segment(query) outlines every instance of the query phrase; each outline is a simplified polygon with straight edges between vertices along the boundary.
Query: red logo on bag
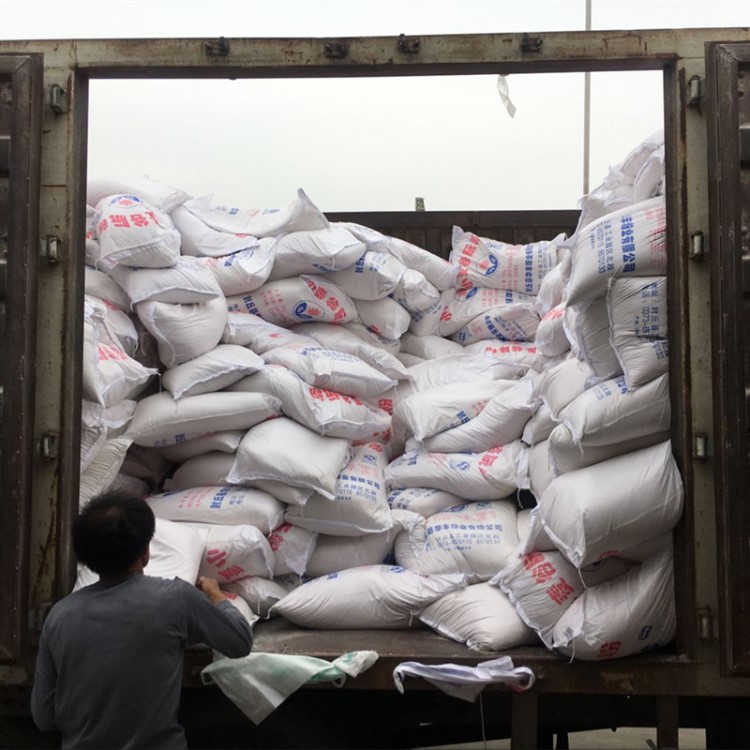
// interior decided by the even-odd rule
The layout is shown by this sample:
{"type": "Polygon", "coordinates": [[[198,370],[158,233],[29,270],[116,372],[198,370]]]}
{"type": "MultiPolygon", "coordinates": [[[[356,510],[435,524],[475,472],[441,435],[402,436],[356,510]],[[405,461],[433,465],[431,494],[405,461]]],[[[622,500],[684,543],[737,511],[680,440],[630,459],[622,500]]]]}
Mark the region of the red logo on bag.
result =
{"type": "Polygon", "coordinates": [[[227,555],[226,551],[215,549],[211,550],[207,550],[206,559],[209,564],[214,565],[219,568],[223,567],[226,562],[227,555]]]}

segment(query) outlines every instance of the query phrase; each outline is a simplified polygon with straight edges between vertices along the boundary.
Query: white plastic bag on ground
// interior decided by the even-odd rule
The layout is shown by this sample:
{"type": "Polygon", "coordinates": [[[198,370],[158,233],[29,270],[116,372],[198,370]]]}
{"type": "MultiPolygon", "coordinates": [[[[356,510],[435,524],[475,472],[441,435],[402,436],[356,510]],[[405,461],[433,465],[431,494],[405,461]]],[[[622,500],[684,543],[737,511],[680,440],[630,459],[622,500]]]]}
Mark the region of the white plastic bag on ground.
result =
{"type": "Polygon", "coordinates": [[[412,487],[442,489],[466,500],[498,500],[506,497],[518,488],[518,458],[521,447],[520,440],[508,445],[497,447],[483,453],[460,453],[454,454],[409,452],[392,461],[385,471],[387,485],[391,490],[412,487]]]}
{"type": "Polygon", "coordinates": [[[163,374],[162,385],[176,399],[184,397],[219,391],[249,375],[256,373],[265,367],[264,359],[245,347],[225,344],[217,346],[212,350],[185,363],[169,369],[163,374]]]}
{"type": "Polygon", "coordinates": [[[294,573],[301,577],[305,574],[308,562],[315,548],[318,534],[303,528],[288,523],[284,523],[273,529],[267,538],[275,557],[274,578],[294,573]]]}
{"type": "Polygon", "coordinates": [[[137,178],[109,178],[89,180],[87,184],[87,204],[95,206],[106,197],[118,194],[132,194],[138,197],[144,202],[168,214],[191,198],[188,194],[181,190],[145,177],[137,178]]]}
{"type": "Polygon", "coordinates": [[[413,316],[430,309],[441,300],[441,293],[435,286],[430,283],[422,273],[413,269],[407,268],[391,296],[396,301],[413,316]]]}
{"type": "Polygon", "coordinates": [[[244,434],[245,430],[226,430],[213,433],[159,449],[163,456],[169,461],[181,463],[200,455],[215,451],[231,454],[235,453],[244,434]]]}
{"type": "Polygon", "coordinates": [[[665,274],[667,261],[666,246],[666,222],[665,201],[663,197],[657,197],[607,215],[583,228],[576,234],[572,270],[568,289],[567,304],[585,304],[605,295],[609,278],[635,276],[652,276],[665,274]]]}
{"type": "Polygon", "coordinates": [[[478,415],[462,424],[427,438],[423,442],[425,450],[432,452],[457,453],[462,451],[479,452],[485,451],[497,445],[505,445],[519,440],[527,423],[535,408],[532,396],[533,382],[528,379],[515,383],[511,388],[502,391],[490,399],[478,415]]]}
{"type": "Polygon", "coordinates": [[[238,484],[257,479],[269,479],[284,482],[294,486],[310,488],[333,501],[336,491],[336,477],[350,458],[350,443],[346,439],[323,437],[287,418],[280,417],[261,424],[249,430],[238,449],[234,465],[227,478],[229,482],[238,484]]]}
{"type": "Polygon", "coordinates": [[[139,402],[126,433],[137,445],[162,447],[175,444],[221,430],[247,429],[279,413],[280,400],[264,394],[220,392],[187,397],[177,401],[167,391],[147,397],[139,402]]]}
{"type": "Polygon", "coordinates": [[[299,188],[296,200],[283,208],[257,209],[243,209],[221,206],[212,206],[210,195],[185,202],[185,208],[198,217],[205,223],[217,231],[248,234],[259,238],[279,235],[284,233],[322,229],[329,226],[327,219],[311,201],[304,191],[299,188]]]}
{"type": "Polygon", "coordinates": [[[357,398],[309,385],[291,371],[276,365],[268,365],[264,370],[252,376],[247,377],[228,387],[228,390],[266,393],[279,399],[281,403],[281,412],[295,421],[321,435],[359,441],[368,441],[378,439],[386,440],[390,434],[391,418],[385,411],[365,403],[357,398]]]}
{"type": "Polygon", "coordinates": [[[138,316],[145,327],[157,339],[160,359],[168,367],[172,367],[211,351],[221,340],[227,321],[226,303],[222,295],[204,303],[194,304],[173,304],[148,301],[137,305],[138,316]]]}
{"type": "MultiPolygon", "coordinates": [[[[542,241],[524,245],[513,245],[491,239],[483,238],[454,226],[452,237],[452,249],[449,260],[460,267],[457,282],[459,288],[476,286],[515,291],[536,295],[543,278],[557,265],[557,241],[542,241]]],[[[561,235],[557,240],[562,241],[565,235],[561,235]]]]}
{"type": "Polygon", "coordinates": [[[348,268],[354,264],[365,252],[365,245],[354,237],[348,230],[338,224],[327,228],[308,231],[296,231],[278,236],[272,247],[275,262],[269,279],[275,280],[297,276],[306,273],[326,273],[348,268]]]}
{"type": "Polygon", "coordinates": [[[100,244],[100,256],[97,262],[97,268],[108,271],[119,265],[136,266],[154,268],[166,268],[175,264],[180,256],[180,236],[168,215],[146,203],[134,195],[119,194],[105,198],[96,207],[95,232],[100,244]]]}
{"type": "Polygon", "coordinates": [[[536,642],[536,638],[533,633],[518,615],[505,594],[488,583],[478,583],[444,596],[426,607],[419,616],[421,621],[443,635],[456,641],[464,643],[470,648],[479,651],[501,651],[536,642]]]}
{"type": "Polygon", "coordinates": [[[668,333],[666,277],[633,279],[615,279],[610,282],[606,302],[611,324],[611,342],[629,387],[635,389],[666,372],[668,368],[668,333]]]}
{"type": "Polygon", "coordinates": [[[398,564],[410,570],[425,574],[461,573],[472,583],[489,579],[505,566],[518,546],[516,507],[511,501],[494,501],[460,505],[432,516],[397,537],[393,551],[398,564]]]}
{"type": "Polygon", "coordinates": [[[320,322],[343,323],[357,319],[357,310],[353,302],[340,287],[322,277],[302,275],[298,277],[269,282],[247,294],[227,297],[228,312],[250,313],[279,326],[290,326],[306,322],[320,322]]]}
{"type": "Polygon", "coordinates": [[[268,280],[273,264],[273,257],[270,247],[274,241],[270,239],[258,240],[258,245],[250,248],[240,250],[231,255],[216,257],[203,257],[197,259],[200,265],[211,272],[217,283],[225,296],[241,295],[258,289],[268,280]]]}
{"type": "Polygon", "coordinates": [[[384,253],[366,251],[350,268],[331,272],[330,277],[332,281],[340,286],[352,299],[367,300],[377,300],[387,296],[395,290],[406,270],[404,266],[396,258],[384,253]]]}
{"type": "Polygon", "coordinates": [[[188,257],[180,257],[171,268],[132,268],[125,266],[117,266],[108,273],[127,294],[134,305],[147,300],[169,303],[188,304],[204,302],[216,297],[224,296],[213,275],[196,260],[188,257]]]}
{"type": "Polygon", "coordinates": [[[380,443],[371,443],[354,449],[352,458],[340,472],[336,480],[335,497],[333,501],[315,493],[304,505],[288,507],[285,520],[300,527],[324,534],[342,536],[377,533],[391,528],[393,524],[385,486],[384,469],[388,461],[384,445],[380,443]]]}
{"type": "Polygon", "coordinates": [[[223,583],[227,583],[255,575],[271,578],[273,573],[274,558],[273,553],[266,539],[259,529],[251,525],[219,526],[206,526],[206,544],[198,575],[214,578],[223,583]]]}
{"type": "Polygon", "coordinates": [[[147,500],[156,517],[174,521],[179,521],[217,525],[251,525],[266,535],[283,521],[284,507],[278,500],[266,493],[255,489],[240,487],[218,486],[198,486],[189,489],[148,496],[147,500]]]}
{"type": "Polygon", "coordinates": [[[292,371],[309,385],[372,401],[395,385],[396,381],[386,376],[354,355],[327,349],[319,346],[300,346],[292,345],[271,350],[262,355],[267,364],[283,366],[292,371]]]}
{"type": "Polygon", "coordinates": [[[463,586],[463,577],[459,575],[441,576],[423,576],[396,566],[376,565],[349,569],[312,580],[293,590],[272,608],[272,612],[280,614],[294,624],[304,627],[322,629],[403,629],[419,625],[418,614],[431,602],[463,586]]]}
{"type": "Polygon", "coordinates": [[[587,590],[559,620],[552,633],[554,648],[564,655],[583,660],[595,660],[617,658],[652,650],[666,645],[675,637],[676,617],[674,594],[674,574],[671,548],[667,548],[622,576],[587,590]]]}
{"type": "Polygon", "coordinates": [[[623,551],[673,528],[681,516],[683,507],[683,487],[678,468],[672,456],[670,441],[633,452],[557,477],[546,490],[540,503],[541,519],[545,531],[572,564],[579,568],[598,560],[619,555],[623,551]]]}
{"type": "Polygon", "coordinates": [[[442,490],[427,488],[405,488],[394,490],[388,494],[388,501],[393,511],[401,510],[412,512],[426,518],[452,507],[463,503],[462,499],[451,493],[442,490]]]}
{"type": "Polygon", "coordinates": [[[411,315],[393,299],[388,297],[378,300],[372,301],[358,300],[354,302],[359,318],[368,329],[374,333],[387,339],[395,340],[408,330],[411,323],[411,315]]]}

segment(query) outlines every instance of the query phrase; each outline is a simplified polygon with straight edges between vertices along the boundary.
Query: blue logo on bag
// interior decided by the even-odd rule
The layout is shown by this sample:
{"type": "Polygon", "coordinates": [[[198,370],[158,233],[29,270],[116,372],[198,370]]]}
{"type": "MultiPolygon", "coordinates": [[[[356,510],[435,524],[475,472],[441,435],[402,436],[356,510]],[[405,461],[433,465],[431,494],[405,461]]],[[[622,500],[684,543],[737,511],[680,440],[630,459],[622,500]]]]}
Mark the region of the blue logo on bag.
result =
{"type": "Polygon", "coordinates": [[[470,299],[477,294],[478,290],[478,287],[473,287],[466,293],[465,297],[466,299],[470,299]]]}
{"type": "Polygon", "coordinates": [[[136,205],[143,203],[138,197],[130,195],[120,195],[116,196],[109,201],[109,206],[116,206],[128,207],[136,205]]]}
{"type": "Polygon", "coordinates": [[[646,640],[652,632],[652,625],[648,625],[643,627],[639,634],[639,640],[646,640]]]}
{"type": "Polygon", "coordinates": [[[499,267],[499,263],[497,257],[491,254],[487,258],[488,265],[484,273],[486,276],[490,276],[496,273],[499,267]]]}
{"type": "Polygon", "coordinates": [[[307,321],[318,320],[322,317],[322,312],[320,308],[313,304],[305,301],[301,301],[294,307],[293,314],[295,318],[307,321]]]}

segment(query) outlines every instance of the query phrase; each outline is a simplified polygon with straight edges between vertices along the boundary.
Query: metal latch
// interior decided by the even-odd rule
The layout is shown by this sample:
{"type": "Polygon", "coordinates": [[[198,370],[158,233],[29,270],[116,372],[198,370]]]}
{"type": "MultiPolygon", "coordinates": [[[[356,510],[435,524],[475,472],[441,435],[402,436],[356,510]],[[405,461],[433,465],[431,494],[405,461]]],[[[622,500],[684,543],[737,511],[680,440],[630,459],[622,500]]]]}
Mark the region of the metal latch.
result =
{"type": "Polygon", "coordinates": [[[48,91],[48,102],[49,106],[54,113],[58,115],[64,113],[64,106],[63,104],[66,93],[64,89],[58,84],[50,84],[48,91]]]}
{"type": "Polygon", "coordinates": [[[706,460],[710,454],[710,447],[709,436],[704,433],[695,433],[693,437],[693,456],[697,459],[706,460]]]}
{"type": "Polygon", "coordinates": [[[691,233],[690,236],[690,244],[689,257],[693,260],[702,260],[705,256],[707,252],[704,233],[699,230],[691,233]]]}
{"type": "Polygon", "coordinates": [[[403,34],[399,35],[398,47],[401,52],[405,54],[416,54],[420,52],[421,42],[418,37],[407,37],[403,34]]]}
{"type": "Polygon", "coordinates": [[[229,41],[223,36],[218,39],[219,40],[205,42],[205,51],[208,56],[227,57],[230,51],[229,41]]]}
{"type": "Polygon", "coordinates": [[[540,37],[532,37],[527,33],[523,33],[521,41],[521,52],[541,53],[544,40],[540,37]]]}
{"type": "Polygon", "coordinates": [[[53,432],[43,433],[40,439],[38,448],[40,456],[43,460],[52,461],[58,458],[58,434],[53,432]]]}
{"type": "Polygon", "coordinates": [[[333,59],[342,59],[348,56],[348,43],[344,42],[332,42],[330,43],[326,43],[324,47],[326,57],[333,59]]]}
{"type": "Polygon", "coordinates": [[[709,607],[705,607],[697,611],[698,621],[698,634],[700,639],[704,641],[712,641],[714,636],[713,633],[713,615],[709,607]]]}
{"type": "Polygon", "coordinates": [[[687,106],[701,111],[703,89],[702,80],[698,75],[694,75],[688,80],[687,87],[687,106]]]}
{"type": "Polygon", "coordinates": [[[60,260],[60,256],[61,240],[57,237],[53,235],[48,235],[40,241],[40,257],[46,260],[49,265],[56,265],[60,260]]]}

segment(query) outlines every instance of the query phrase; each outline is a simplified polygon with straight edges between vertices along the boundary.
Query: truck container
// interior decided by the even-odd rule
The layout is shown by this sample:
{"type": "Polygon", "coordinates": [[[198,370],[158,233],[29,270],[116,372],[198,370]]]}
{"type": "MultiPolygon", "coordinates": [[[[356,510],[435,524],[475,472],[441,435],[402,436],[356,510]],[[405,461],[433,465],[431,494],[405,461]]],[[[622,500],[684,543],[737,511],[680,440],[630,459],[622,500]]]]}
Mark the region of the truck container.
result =
{"type": "MultiPolygon", "coordinates": [[[[686,510],[675,532],[677,635],[671,647],[641,656],[597,662],[570,662],[541,647],[513,649],[514,664],[532,668],[538,681],[527,693],[487,688],[482,703],[485,736],[510,736],[514,748],[543,747],[579,728],[654,726],[660,747],[678,747],[678,727],[706,727],[709,747],[746,747],[750,737],[746,706],[750,691],[750,512],[748,502],[748,301],[750,293],[750,30],[737,28],[312,39],[253,39],[65,40],[0,42],[0,290],[3,318],[0,544],[0,745],[37,746],[42,740],[29,729],[28,700],[38,635],[50,606],[70,591],[76,576],[69,530],[78,508],[87,131],[89,81],[106,78],[229,78],[398,76],[654,70],[663,76],[665,130],[672,446],[685,484],[686,510]]],[[[199,672],[211,655],[192,651],[186,658],[183,716],[191,746],[404,747],[482,739],[479,710],[412,681],[403,696],[395,691],[391,671],[402,661],[475,664],[486,657],[428,631],[310,631],[276,620],[258,624],[255,650],[333,658],[350,649],[374,649],[381,657],[370,670],[340,689],[302,688],[256,729],[214,688],[200,687],[199,672]]],[[[328,214],[331,219],[352,219],[446,256],[451,225],[513,242],[548,238],[576,227],[575,210],[328,214]]],[[[622,91],[637,107],[638,91],[622,91]]]]}

